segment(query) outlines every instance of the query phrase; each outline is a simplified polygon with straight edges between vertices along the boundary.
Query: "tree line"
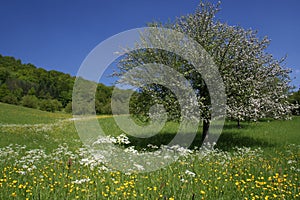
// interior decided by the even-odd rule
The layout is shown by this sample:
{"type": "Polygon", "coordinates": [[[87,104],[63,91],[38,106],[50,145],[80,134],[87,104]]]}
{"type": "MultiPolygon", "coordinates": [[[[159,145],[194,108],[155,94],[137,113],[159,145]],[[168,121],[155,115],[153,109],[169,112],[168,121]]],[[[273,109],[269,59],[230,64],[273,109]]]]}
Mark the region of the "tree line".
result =
{"type": "MultiPolygon", "coordinates": [[[[48,71],[42,68],[38,68],[32,64],[25,64],[20,60],[10,56],[4,56],[0,55],[0,101],[5,103],[19,105],[32,108],[37,108],[41,110],[53,112],[63,110],[67,112],[72,112],[72,94],[75,77],[65,73],[53,70],[48,71]]],[[[110,103],[111,95],[113,90],[113,86],[105,86],[104,84],[98,83],[96,92],[95,109],[97,114],[111,114],[110,103]]]]}

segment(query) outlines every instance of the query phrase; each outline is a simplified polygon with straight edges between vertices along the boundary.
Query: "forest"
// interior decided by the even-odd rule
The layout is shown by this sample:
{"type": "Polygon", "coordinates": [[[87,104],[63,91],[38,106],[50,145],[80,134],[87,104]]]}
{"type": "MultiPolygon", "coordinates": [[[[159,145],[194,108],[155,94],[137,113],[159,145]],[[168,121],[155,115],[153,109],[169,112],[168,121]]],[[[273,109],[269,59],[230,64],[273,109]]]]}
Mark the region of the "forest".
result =
{"type": "MultiPolygon", "coordinates": [[[[32,64],[25,64],[19,59],[9,56],[4,56],[0,55],[0,101],[9,104],[20,105],[31,108],[35,108],[46,111],[52,112],[59,111],[72,112],[72,94],[75,77],[65,73],[53,70],[48,71],[42,68],[38,68],[32,64]]],[[[99,114],[111,114],[110,104],[110,100],[113,89],[113,86],[106,86],[100,83],[97,86],[95,105],[96,113],[99,114]]]]}

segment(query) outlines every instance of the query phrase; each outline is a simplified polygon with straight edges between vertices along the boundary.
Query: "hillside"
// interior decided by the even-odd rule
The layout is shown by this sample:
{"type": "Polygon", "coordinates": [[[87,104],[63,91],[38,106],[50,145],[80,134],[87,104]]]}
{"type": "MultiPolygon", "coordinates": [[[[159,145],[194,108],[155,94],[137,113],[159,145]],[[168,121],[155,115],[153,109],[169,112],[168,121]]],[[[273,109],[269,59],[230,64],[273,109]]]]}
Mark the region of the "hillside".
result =
{"type": "Polygon", "coordinates": [[[35,109],[24,107],[22,106],[12,105],[4,103],[0,103],[0,125],[3,124],[39,124],[52,123],[62,119],[70,118],[72,116],[69,114],[59,113],[55,113],[47,112],[35,109]]]}
{"type": "MultiPolygon", "coordinates": [[[[32,108],[37,108],[41,110],[54,112],[55,111],[65,110],[67,112],[71,112],[72,91],[75,77],[65,73],[53,70],[48,71],[42,68],[38,68],[32,64],[25,64],[20,60],[13,57],[0,55],[0,101],[5,103],[19,105],[32,108]]],[[[98,84],[96,95],[96,112],[99,114],[110,114],[110,98],[113,87],[106,86],[102,84],[98,84]]]]}

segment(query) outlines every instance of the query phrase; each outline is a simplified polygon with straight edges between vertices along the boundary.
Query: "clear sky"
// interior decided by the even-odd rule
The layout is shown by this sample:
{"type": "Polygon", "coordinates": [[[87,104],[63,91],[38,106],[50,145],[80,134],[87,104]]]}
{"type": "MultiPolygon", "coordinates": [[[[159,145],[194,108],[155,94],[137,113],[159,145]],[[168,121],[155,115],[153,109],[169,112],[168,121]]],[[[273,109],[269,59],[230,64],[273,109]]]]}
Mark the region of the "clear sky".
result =
{"type": "MultiPolygon", "coordinates": [[[[52,69],[75,75],[85,57],[98,44],[109,37],[126,30],[145,26],[147,22],[156,20],[164,22],[189,13],[193,13],[199,2],[198,0],[98,0],[79,1],[75,0],[25,0],[0,0],[0,54],[16,57],[26,63],[31,63],[38,67],[42,67],[48,70],[52,69]]],[[[232,25],[240,25],[245,28],[250,28],[258,30],[260,36],[268,36],[272,40],[268,50],[277,58],[288,55],[286,66],[293,69],[291,76],[293,80],[292,84],[299,88],[300,84],[300,35],[300,0],[223,0],[221,6],[222,11],[216,16],[222,21],[232,25]]]]}

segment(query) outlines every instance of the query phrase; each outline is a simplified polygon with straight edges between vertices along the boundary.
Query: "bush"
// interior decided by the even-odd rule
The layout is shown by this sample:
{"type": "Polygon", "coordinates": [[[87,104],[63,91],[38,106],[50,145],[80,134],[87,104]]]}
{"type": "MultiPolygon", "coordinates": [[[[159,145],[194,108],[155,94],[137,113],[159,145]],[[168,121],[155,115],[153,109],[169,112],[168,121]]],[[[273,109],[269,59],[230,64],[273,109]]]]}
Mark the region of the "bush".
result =
{"type": "Polygon", "coordinates": [[[38,98],[34,95],[25,95],[27,96],[23,96],[22,101],[22,105],[26,107],[33,108],[37,108],[38,106],[38,102],[39,102],[38,98]]]}
{"type": "Polygon", "coordinates": [[[67,103],[67,104],[64,110],[66,113],[72,113],[72,102],[71,102],[67,103]]]}
{"type": "Polygon", "coordinates": [[[6,84],[1,84],[0,87],[0,98],[2,102],[2,98],[10,94],[10,90],[8,88],[6,84]]]}
{"type": "Polygon", "coordinates": [[[5,96],[1,99],[2,102],[10,104],[18,105],[19,103],[18,98],[12,94],[9,94],[5,96]]]}
{"type": "Polygon", "coordinates": [[[43,99],[45,100],[41,100],[39,104],[40,110],[51,112],[60,111],[62,108],[62,103],[55,99],[54,100],[48,99],[43,99]]]}

